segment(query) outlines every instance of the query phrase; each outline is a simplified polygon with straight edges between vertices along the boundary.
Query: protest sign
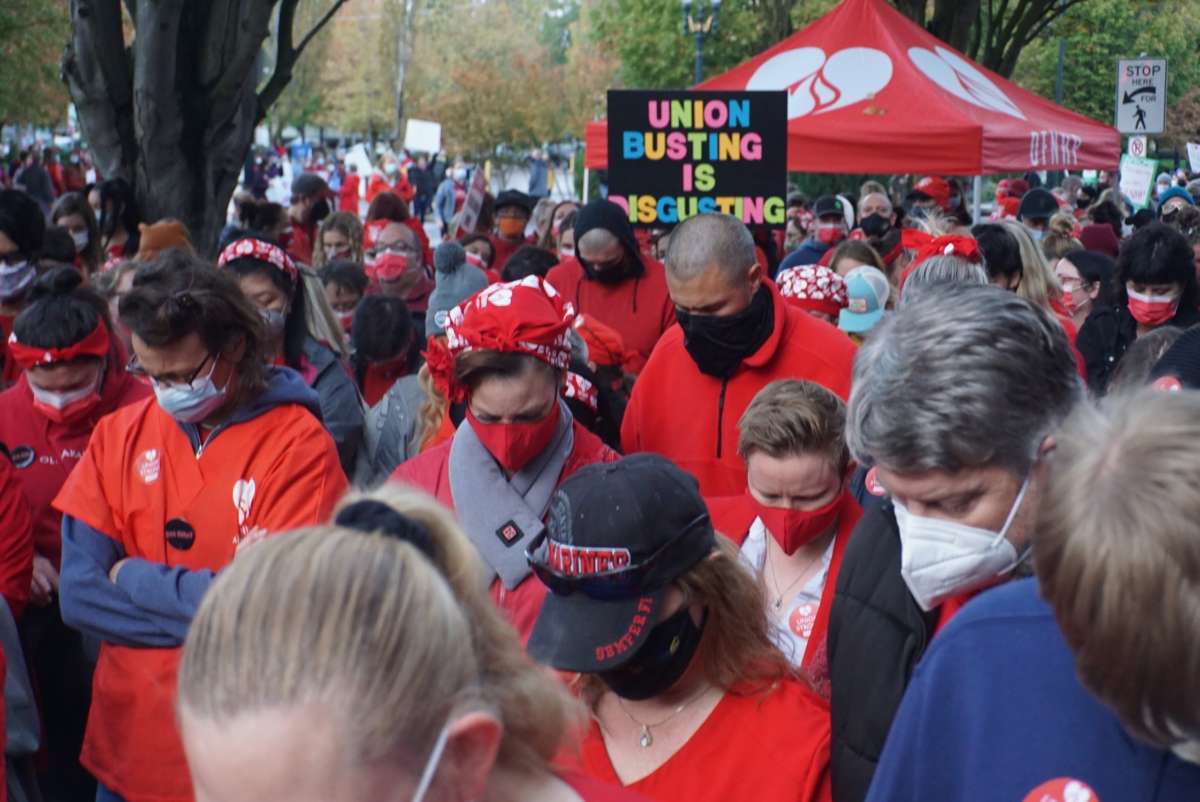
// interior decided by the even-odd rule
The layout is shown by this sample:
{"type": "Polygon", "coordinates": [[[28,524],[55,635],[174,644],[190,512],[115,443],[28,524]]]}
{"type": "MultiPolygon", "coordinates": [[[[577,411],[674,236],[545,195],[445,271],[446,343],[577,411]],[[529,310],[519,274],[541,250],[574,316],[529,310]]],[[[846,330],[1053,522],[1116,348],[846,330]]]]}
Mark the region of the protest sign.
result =
{"type": "Polygon", "coordinates": [[[626,210],[632,225],[655,227],[670,226],[695,215],[712,212],[731,214],[751,226],[782,227],[786,221],[787,141],[787,95],[785,91],[717,92],[621,91],[608,91],[609,199],[626,210]]]}
{"type": "Polygon", "coordinates": [[[1144,208],[1149,206],[1151,198],[1151,191],[1155,178],[1156,161],[1126,155],[1121,158],[1120,167],[1120,191],[1131,200],[1135,208],[1144,208]]]}

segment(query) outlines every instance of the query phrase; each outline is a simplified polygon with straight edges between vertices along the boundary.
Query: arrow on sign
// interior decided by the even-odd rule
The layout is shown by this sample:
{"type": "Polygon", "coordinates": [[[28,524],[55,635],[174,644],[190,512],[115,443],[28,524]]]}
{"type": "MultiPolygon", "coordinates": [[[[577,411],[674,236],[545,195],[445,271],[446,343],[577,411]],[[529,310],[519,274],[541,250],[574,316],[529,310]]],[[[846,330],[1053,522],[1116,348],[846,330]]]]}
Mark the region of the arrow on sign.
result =
{"type": "Polygon", "coordinates": [[[1125,92],[1122,104],[1127,104],[1134,103],[1136,97],[1143,94],[1156,95],[1156,87],[1152,85],[1139,88],[1135,90],[1125,92]]]}

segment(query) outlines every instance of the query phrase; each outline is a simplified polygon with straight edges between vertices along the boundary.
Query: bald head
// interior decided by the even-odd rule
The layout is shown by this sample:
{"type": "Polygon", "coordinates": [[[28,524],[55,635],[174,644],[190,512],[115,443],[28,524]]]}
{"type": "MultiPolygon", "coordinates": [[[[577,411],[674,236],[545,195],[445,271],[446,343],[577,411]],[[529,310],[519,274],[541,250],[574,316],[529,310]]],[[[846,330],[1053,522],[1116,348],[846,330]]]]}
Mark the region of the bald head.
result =
{"type": "Polygon", "coordinates": [[[887,195],[879,192],[872,192],[865,195],[860,199],[858,211],[860,220],[865,217],[874,214],[879,214],[890,217],[893,212],[893,207],[891,202],[887,195]]]}
{"type": "Polygon", "coordinates": [[[617,236],[609,230],[602,228],[592,228],[576,241],[576,248],[578,256],[584,261],[590,263],[605,263],[619,259],[623,254],[623,247],[617,236]]]}
{"type": "Polygon", "coordinates": [[[672,231],[666,257],[666,267],[669,278],[677,282],[688,282],[715,268],[721,272],[728,283],[734,286],[751,281],[750,270],[756,263],[757,259],[753,238],[748,228],[734,217],[724,214],[704,214],[687,219],[672,231]]]}

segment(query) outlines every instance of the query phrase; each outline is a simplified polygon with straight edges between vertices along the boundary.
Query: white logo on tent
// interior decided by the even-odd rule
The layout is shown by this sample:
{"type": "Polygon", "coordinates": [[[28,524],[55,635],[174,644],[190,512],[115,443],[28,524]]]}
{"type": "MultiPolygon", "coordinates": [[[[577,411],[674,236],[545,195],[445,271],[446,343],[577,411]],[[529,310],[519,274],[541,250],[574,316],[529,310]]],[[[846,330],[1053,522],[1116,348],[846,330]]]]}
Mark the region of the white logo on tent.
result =
{"type": "Polygon", "coordinates": [[[843,49],[826,58],[825,51],[816,47],[804,47],[779,53],[761,64],[747,83],[746,90],[787,90],[789,94],[788,113],[791,120],[810,114],[819,114],[846,107],[871,98],[888,85],[893,74],[893,65],[887,54],[877,49],[859,47],[843,49]]]}
{"type": "Polygon", "coordinates": [[[908,49],[908,54],[914,65],[928,78],[942,88],[961,99],[980,107],[1024,120],[1026,116],[1004,93],[998,86],[972,64],[948,49],[938,46],[934,51],[916,47],[908,49]]]}

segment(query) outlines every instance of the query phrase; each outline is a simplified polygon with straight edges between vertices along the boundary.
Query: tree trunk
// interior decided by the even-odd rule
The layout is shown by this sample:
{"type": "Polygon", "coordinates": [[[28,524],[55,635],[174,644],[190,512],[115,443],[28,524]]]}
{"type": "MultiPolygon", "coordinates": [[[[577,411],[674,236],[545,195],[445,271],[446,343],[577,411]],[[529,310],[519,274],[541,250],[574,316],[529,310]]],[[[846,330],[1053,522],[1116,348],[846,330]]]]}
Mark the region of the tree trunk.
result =
{"type": "Polygon", "coordinates": [[[281,0],[280,53],[276,59],[276,70],[261,97],[256,93],[259,59],[276,0],[161,0],[129,4],[136,34],[130,49],[124,47],[120,0],[69,0],[73,34],[64,57],[63,69],[85,138],[104,177],[127,177],[135,188],[144,219],[151,222],[168,217],[183,221],[198,252],[213,256],[229,202],[253,139],[255,127],[287,81],[303,47],[342,4],[338,3],[297,48],[292,46],[291,25],[297,0],[281,0]]]}

